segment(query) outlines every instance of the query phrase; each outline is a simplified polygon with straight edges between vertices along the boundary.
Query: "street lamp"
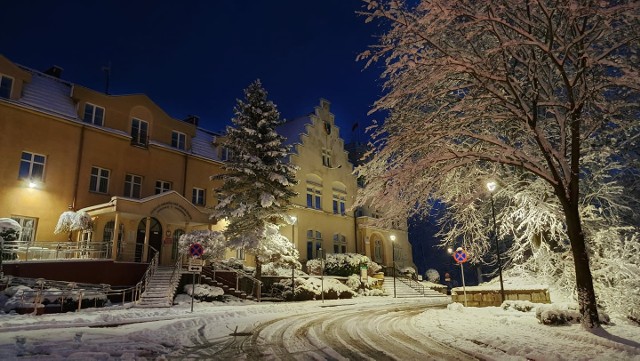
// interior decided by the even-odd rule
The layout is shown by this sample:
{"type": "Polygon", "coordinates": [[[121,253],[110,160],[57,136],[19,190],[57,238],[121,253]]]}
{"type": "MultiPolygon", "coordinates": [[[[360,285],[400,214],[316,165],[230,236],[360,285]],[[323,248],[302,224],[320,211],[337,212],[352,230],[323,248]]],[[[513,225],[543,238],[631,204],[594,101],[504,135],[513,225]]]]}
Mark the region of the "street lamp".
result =
{"type": "MultiPolygon", "coordinates": [[[[291,222],[292,230],[292,239],[291,237],[292,246],[295,250],[296,247],[295,242],[295,228],[294,228],[297,221],[297,217],[295,216],[291,216],[291,218],[292,224],[291,222]]],[[[295,290],[295,265],[292,261],[292,272],[291,276],[292,284],[292,296],[295,290]]]]}
{"type": "Polygon", "coordinates": [[[489,189],[492,210],[493,226],[493,233],[495,242],[499,273],[499,277],[501,294],[501,299],[503,303],[505,301],[505,297],[503,281],[502,269],[501,254],[498,241],[496,222],[495,213],[495,209],[493,197],[493,193],[497,186],[496,182],[490,181],[486,184],[488,191],[489,189]]]}
{"type": "Polygon", "coordinates": [[[396,236],[394,235],[390,235],[390,238],[392,242],[392,254],[393,274],[393,280],[394,294],[394,298],[396,298],[396,268],[395,259],[396,261],[395,252],[395,244],[396,236]]]}

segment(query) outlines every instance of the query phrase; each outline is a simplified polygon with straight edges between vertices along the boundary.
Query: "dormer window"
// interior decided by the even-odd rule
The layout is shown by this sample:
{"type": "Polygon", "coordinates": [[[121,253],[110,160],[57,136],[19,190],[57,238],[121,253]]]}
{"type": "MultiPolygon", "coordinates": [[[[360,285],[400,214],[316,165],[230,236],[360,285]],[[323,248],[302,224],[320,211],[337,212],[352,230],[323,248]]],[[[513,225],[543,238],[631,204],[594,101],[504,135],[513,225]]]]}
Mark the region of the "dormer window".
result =
{"type": "Polygon", "coordinates": [[[90,103],[86,103],[85,106],[83,120],[84,122],[92,124],[99,126],[103,126],[104,115],[105,111],[104,108],[95,105],[90,103]]]}
{"type": "Polygon", "coordinates": [[[220,153],[220,157],[222,161],[228,161],[232,160],[233,156],[233,154],[232,150],[227,147],[222,147],[220,153]]]}
{"type": "Polygon", "coordinates": [[[0,98],[3,98],[10,99],[12,91],[13,82],[13,78],[9,77],[5,75],[0,75],[0,98]]]}
{"type": "Polygon", "coordinates": [[[187,149],[186,148],[186,134],[176,131],[172,131],[172,137],[171,146],[178,149],[183,150],[187,149]]]}

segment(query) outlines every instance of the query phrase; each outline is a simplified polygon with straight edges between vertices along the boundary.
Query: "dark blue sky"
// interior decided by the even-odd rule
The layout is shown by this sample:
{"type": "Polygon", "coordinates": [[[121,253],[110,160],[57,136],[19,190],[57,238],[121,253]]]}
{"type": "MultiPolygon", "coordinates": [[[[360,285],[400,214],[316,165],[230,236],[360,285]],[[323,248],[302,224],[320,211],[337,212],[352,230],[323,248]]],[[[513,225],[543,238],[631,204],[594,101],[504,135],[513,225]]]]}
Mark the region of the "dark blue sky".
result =
{"type": "Polygon", "coordinates": [[[371,119],[366,113],[380,94],[379,68],[363,70],[364,63],[355,61],[356,56],[374,42],[379,29],[375,24],[364,24],[364,18],[354,13],[362,7],[360,0],[325,0],[318,2],[299,0],[265,0],[167,1],[3,1],[3,30],[0,34],[0,52],[14,62],[39,70],[58,65],[64,69],[62,78],[100,91],[104,91],[104,74],[100,68],[110,63],[112,68],[110,94],[145,93],[173,117],[182,118],[189,114],[200,115],[202,127],[218,131],[230,122],[235,99],[243,96],[242,90],[254,79],[259,78],[285,118],[293,118],[311,112],[321,96],[330,101],[343,137],[349,139],[352,124],[358,121],[361,125],[371,119]]]}

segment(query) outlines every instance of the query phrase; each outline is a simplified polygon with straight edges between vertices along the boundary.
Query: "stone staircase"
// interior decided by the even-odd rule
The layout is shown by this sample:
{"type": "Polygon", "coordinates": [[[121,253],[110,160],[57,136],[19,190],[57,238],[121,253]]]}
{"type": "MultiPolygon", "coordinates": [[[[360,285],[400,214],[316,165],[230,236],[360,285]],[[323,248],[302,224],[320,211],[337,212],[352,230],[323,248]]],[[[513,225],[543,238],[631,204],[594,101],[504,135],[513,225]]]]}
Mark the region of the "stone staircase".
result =
{"type": "MultiPolygon", "coordinates": [[[[136,307],[149,308],[164,308],[171,307],[173,304],[173,299],[175,295],[177,284],[172,284],[171,280],[174,270],[174,266],[159,266],[149,280],[146,289],[142,294],[136,307]]],[[[180,272],[180,270],[176,270],[176,272],[180,272]]]]}
{"type": "Polygon", "coordinates": [[[250,300],[254,300],[254,297],[240,290],[236,290],[236,289],[225,284],[219,281],[213,279],[212,274],[208,272],[203,272],[200,277],[200,282],[207,284],[211,286],[218,287],[222,289],[226,295],[231,295],[238,298],[250,300]]]}
{"type": "MultiPolygon", "coordinates": [[[[449,297],[441,293],[425,287],[424,290],[420,287],[421,285],[417,282],[413,282],[414,287],[412,287],[406,283],[398,276],[395,283],[396,285],[395,290],[396,298],[419,298],[423,297],[438,298],[444,298],[449,297]]],[[[394,277],[385,276],[383,284],[383,288],[388,295],[392,297],[394,296],[394,277]]]]}

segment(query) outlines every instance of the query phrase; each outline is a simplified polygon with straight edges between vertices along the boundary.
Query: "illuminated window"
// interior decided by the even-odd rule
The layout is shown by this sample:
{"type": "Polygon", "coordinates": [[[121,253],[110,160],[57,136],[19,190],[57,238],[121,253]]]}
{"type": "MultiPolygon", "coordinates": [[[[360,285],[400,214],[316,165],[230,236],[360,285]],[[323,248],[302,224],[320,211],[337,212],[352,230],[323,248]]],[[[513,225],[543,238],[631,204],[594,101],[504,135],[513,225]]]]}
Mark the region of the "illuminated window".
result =
{"type": "Polygon", "coordinates": [[[236,259],[241,260],[245,260],[245,253],[244,248],[239,248],[237,249],[236,250],[236,259]]]}
{"type": "Polygon", "coordinates": [[[43,181],[46,159],[44,155],[37,154],[23,151],[22,153],[19,172],[19,178],[28,180],[37,181],[43,181]]]}
{"type": "Polygon", "coordinates": [[[124,196],[131,198],[141,198],[141,193],[142,177],[137,175],[127,174],[125,178],[124,196]]]}
{"type": "Polygon", "coordinates": [[[96,125],[101,126],[103,125],[104,115],[104,108],[88,103],[85,103],[85,109],[83,119],[84,122],[96,125]]]}
{"type": "Polygon", "coordinates": [[[183,150],[187,149],[186,148],[186,135],[183,133],[176,131],[172,131],[172,139],[171,146],[178,149],[183,150]]]}
{"type": "Polygon", "coordinates": [[[91,168],[91,172],[90,185],[89,190],[93,192],[103,193],[107,193],[109,184],[110,170],[94,166],[91,168]]]}

